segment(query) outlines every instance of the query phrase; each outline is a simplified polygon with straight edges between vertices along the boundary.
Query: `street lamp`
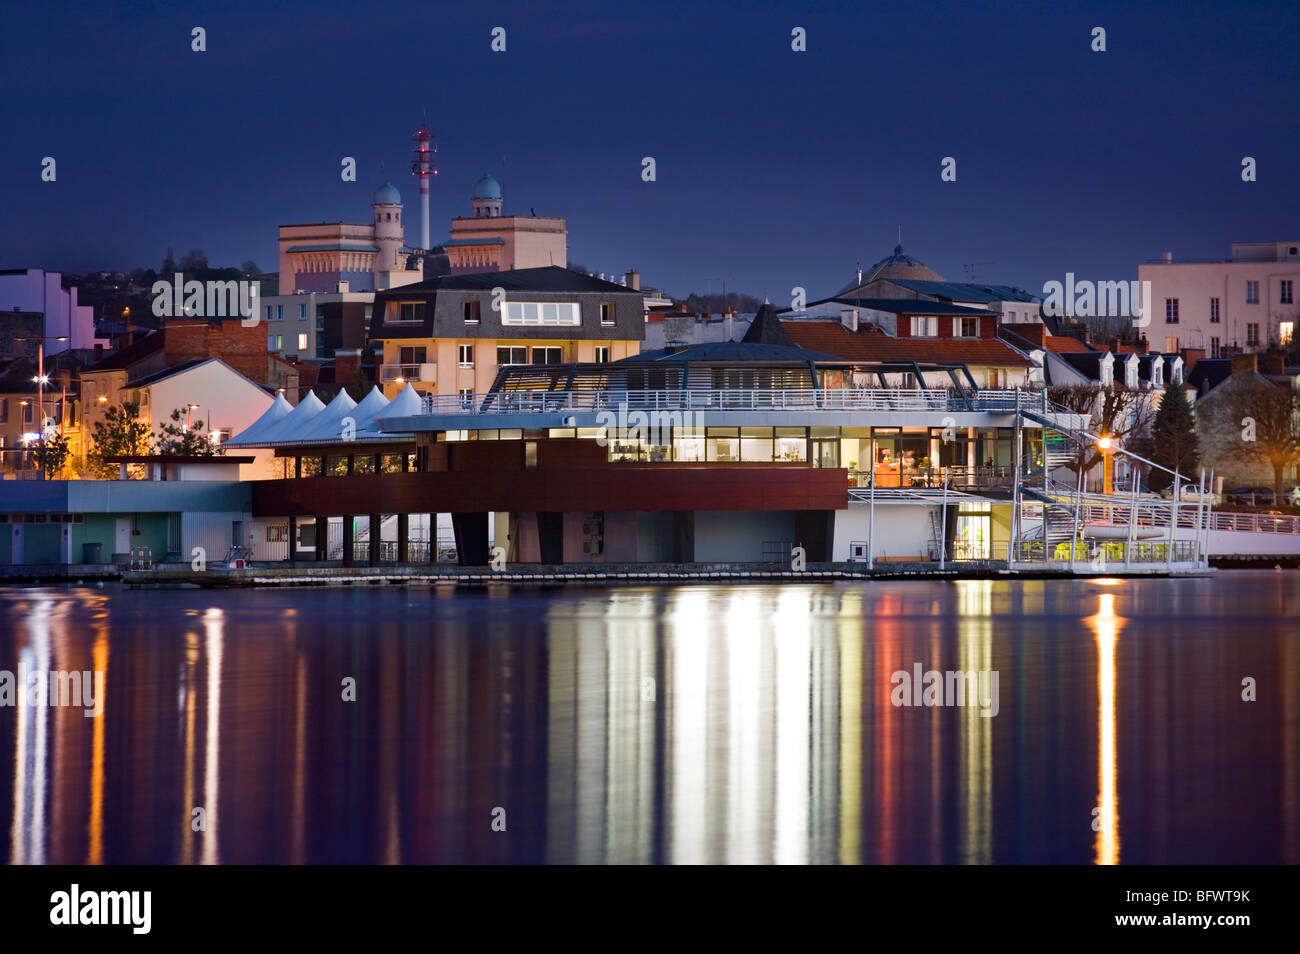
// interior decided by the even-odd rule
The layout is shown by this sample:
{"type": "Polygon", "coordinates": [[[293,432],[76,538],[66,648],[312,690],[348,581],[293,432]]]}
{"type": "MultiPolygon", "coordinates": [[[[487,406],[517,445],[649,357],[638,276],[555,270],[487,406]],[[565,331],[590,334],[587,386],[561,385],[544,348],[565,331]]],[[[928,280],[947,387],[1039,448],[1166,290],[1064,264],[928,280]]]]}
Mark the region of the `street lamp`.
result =
{"type": "MultiPolygon", "coordinates": [[[[38,429],[40,436],[40,442],[43,446],[45,438],[43,403],[44,386],[49,383],[49,377],[44,373],[43,363],[44,341],[67,341],[69,336],[15,336],[14,341],[38,341],[38,368],[37,375],[33,380],[38,386],[38,403],[37,407],[38,429]]],[[[47,478],[44,466],[42,466],[42,480],[47,478]]]]}
{"type": "Polygon", "coordinates": [[[1097,444],[1103,455],[1103,492],[1107,495],[1113,494],[1113,454],[1116,447],[1116,441],[1107,435],[1098,439],[1097,444]]]}
{"type": "Polygon", "coordinates": [[[192,414],[193,410],[201,406],[196,403],[189,403],[187,406],[187,415],[186,432],[187,434],[192,424],[192,414]]]}

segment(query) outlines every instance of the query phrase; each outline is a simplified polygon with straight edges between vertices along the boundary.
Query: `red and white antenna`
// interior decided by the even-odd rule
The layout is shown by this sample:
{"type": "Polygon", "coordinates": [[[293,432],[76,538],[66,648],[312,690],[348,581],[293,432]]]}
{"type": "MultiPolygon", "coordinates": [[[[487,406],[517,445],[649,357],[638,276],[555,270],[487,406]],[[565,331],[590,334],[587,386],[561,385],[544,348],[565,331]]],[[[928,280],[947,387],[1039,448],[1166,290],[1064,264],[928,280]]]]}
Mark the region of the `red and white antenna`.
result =
{"type": "Polygon", "coordinates": [[[419,179],[422,218],[421,231],[421,248],[427,251],[430,247],[429,177],[438,173],[433,159],[437,151],[436,137],[428,130],[426,118],[411,139],[415,145],[413,152],[412,174],[419,179]]]}

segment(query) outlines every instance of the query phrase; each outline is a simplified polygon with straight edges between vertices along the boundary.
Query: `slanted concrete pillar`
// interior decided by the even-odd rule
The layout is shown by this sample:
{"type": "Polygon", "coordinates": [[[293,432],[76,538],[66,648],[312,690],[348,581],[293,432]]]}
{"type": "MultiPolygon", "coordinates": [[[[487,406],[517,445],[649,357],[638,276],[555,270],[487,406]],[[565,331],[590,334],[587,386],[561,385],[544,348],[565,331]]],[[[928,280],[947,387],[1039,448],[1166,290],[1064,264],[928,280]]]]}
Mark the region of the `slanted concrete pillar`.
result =
{"type": "Polygon", "coordinates": [[[402,563],[410,563],[408,550],[409,542],[409,515],[405,513],[397,514],[397,562],[402,563]]]}
{"type": "Polygon", "coordinates": [[[374,566],[380,562],[381,514],[369,514],[369,565],[374,566]]]}

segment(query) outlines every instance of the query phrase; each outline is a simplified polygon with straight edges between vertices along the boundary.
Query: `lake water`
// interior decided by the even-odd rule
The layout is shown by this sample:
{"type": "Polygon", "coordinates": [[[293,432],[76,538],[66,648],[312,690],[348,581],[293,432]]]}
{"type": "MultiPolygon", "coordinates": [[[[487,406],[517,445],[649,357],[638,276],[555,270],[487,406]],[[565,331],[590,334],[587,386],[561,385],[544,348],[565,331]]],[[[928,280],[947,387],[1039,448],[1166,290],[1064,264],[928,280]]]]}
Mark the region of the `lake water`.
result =
{"type": "Polygon", "coordinates": [[[1200,579],[923,582],[549,589],[376,588],[220,591],[58,587],[0,587],[0,672],[100,671],[102,696],[76,706],[0,705],[0,843],[8,863],[427,863],[431,862],[1152,863],[1300,863],[1300,573],[1231,571],[1200,579]],[[898,675],[932,670],[977,673],[965,705],[930,705],[898,675]],[[1255,701],[1243,701],[1243,680],[1254,680],[1255,701]]]}

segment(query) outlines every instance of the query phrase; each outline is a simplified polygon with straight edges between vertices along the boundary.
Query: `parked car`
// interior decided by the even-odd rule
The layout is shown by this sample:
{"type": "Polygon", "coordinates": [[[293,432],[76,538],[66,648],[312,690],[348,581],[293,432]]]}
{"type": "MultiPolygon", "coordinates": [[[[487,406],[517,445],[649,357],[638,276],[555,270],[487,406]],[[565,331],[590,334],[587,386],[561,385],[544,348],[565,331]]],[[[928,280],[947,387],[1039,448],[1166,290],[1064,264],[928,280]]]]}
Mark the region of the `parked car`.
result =
{"type": "MultiPolygon", "coordinates": [[[[1199,483],[1186,482],[1182,485],[1180,497],[1183,501],[1201,499],[1199,483]]],[[[1222,501],[1221,496],[1207,490],[1204,499],[1214,506],[1218,506],[1222,501]]],[[[1165,499],[1171,498],[1174,493],[1173,485],[1160,492],[1158,496],[1165,499]]]]}
{"type": "Polygon", "coordinates": [[[1225,492],[1225,498],[1228,502],[1240,505],[1259,506],[1274,504],[1275,495],[1272,488],[1253,486],[1242,486],[1225,492]]]}

